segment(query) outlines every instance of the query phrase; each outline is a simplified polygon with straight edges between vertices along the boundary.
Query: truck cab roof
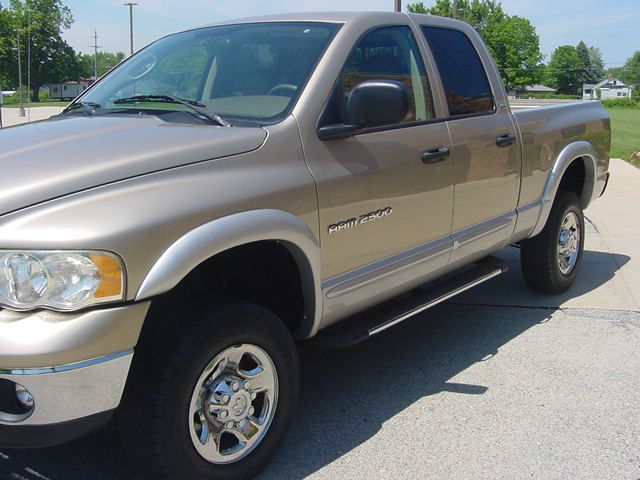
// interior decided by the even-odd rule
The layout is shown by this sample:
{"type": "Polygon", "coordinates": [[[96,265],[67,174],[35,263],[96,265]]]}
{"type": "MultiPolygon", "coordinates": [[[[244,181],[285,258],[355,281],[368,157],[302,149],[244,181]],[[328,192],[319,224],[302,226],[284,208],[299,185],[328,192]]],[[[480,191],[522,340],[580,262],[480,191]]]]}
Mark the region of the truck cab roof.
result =
{"type": "Polygon", "coordinates": [[[226,25],[267,22],[315,22],[338,23],[350,23],[368,21],[377,24],[389,22],[393,23],[408,18],[418,18],[423,22],[425,18],[429,18],[431,22],[444,26],[455,27],[459,29],[471,28],[467,23],[458,20],[426,14],[419,14],[399,12],[369,11],[354,11],[332,12],[306,12],[288,13],[233,19],[202,26],[207,27],[219,25],[226,25]]]}

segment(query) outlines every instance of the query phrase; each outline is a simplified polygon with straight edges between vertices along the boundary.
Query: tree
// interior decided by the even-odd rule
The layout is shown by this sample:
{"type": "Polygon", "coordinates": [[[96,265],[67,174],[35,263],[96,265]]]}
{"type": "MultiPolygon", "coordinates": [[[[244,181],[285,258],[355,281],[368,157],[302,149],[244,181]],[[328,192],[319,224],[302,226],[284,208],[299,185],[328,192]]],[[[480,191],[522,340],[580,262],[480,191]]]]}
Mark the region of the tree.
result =
{"type": "Polygon", "coordinates": [[[429,13],[427,8],[424,4],[423,2],[415,2],[417,3],[410,4],[407,6],[407,10],[412,13],[425,14],[429,13]]]}
{"type": "Polygon", "coordinates": [[[578,53],[575,47],[568,45],[557,47],[547,68],[547,82],[561,93],[571,95],[575,95],[582,86],[581,81],[583,71],[578,53]]]}
{"type": "Polygon", "coordinates": [[[423,1],[408,5],[408,11],[415,13],[425,13],[464,20],[476,29],[487,45],[500,70],[506,87],[510,89],[526,86],[540,81],[543,55],[540,51],[539,38],[533,26],[527,19],[516,16],[510,16],[505,13],[500,2],[493,0],[459,0],[455,3],[451,0],[436,0],[436,4],[431,7],[425,7],[423,1]]]}
{"type": "Polygon", "coordinates": [[[601,52],[599,49],[592,47],[588,47],[585,42],[580,41],[576,47],[576,51],[580,60],[580,67],[581,71],[579,80],[581,84],[598,84],[604,77],[604,63],[601,52]]]}
{"type": "Polygon", "coordinates": [[[590,66],[591,68],[589,75],[590,79],[590,83],[594,83],[596,84],[603,80],[605,76],[605,66],[601,51],[599,48],[591,47],[589,49],[590,66]]]}
{"type": "MultiPolygon", "coordinates": [[[[10,7],[13,26],[21,30],[20,40],[23,45],[27,44],[29,28],[31,32],[31,83],[32,101],[39,102],[39,88],[48,83],[55,83],[67,80],[77,80],[79,76],[79,61],[74,51],[62,37],[62,31],[69,28],[74,21],[70,9],[62,4],[62,0],[11,0],[10,7]],[[29,25],[29,11],[31,23],[29,25]]],[[[26,48],[22,60],[26,66],[27,60],[26,48]]]]}
{"type": "Polygon", "coordinates": [[[454,4],[453,0],[436,0],[436,4],[432,7],[425,7],[424,2],[418,2],[413,4],[409,4],[407,8],[409,12],[435,15],[444,17],[460,19],[465,21],[475,28],[481,35],[485,27],[490,23],[499,22],[507,17],[502,8],[502,4],[494,0],[458,0],[454,9],[454,4]]]}
{"type": "Polygon", "coordinates": [[[623,68],[622,80],[626,83],[631,85],[636,84],[640,84],[640,51],[636,51],[631,58],[628,59],[623,68]]]}
{"type": "MultiPolygon", "coordinates": [[[[98,70],[98,76],[101,76],[124,60],[125,56],[124,52],[109,53],[111,52],[98,52],[97,58],[98,70]]],[[[80,65],[79,76],[83,78],[90,78],[94,76],[94,64],[95,58],[93,54],[84,54],[80,53],[78,56],[80,65]]]]}
{"type": "Polygon", "coordinates": [[[590,75],[591,69],[591,60],[589,52],[589,48],[584,41],[580,41],[576,47],[576,51],[579,60],[579,64],[578,81],[580,85],[587,83],[592,83],[590,75]]]}
{"type": "Polygon", "coordinates": [[[518,16],[510,16],[501,21],[488,24],[484,31],[484,38],[495,60],[507,89],[515,89],[541,82],[541,71],[540,66],[543,56],[540,50],[539,39],[532,24],[526,19],[518,16]]]}
{"type": "Polygon", "coordinates": [[[621,67],[611,67],[606,70],[606,76],[607,76],[620,79],[624,81],[625,81],[625,67],[623,66],[621,67]]]}
{"type": "Polygon", "coordinates": [[[15,32],[12,27],[12,18],[9,11],[3,8],[0,3],[0,87],[7,89],[14,86],[12,73],[14,69],[13,66],[15,62],[12,58],[14,55],[13,50],[15,46],[15,32]]]}

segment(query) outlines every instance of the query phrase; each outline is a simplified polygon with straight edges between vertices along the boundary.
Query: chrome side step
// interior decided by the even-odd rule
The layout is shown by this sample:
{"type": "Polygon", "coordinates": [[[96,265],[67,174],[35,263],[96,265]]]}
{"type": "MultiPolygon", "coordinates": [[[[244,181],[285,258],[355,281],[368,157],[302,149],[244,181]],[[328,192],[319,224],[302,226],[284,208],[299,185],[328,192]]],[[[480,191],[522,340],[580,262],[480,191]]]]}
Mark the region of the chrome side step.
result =
{"type": "Polygon", "coordinates": [[[320,332],[314,340],[318,345],[328,348],[341,348],[357,344],[400,323],[472,288],[500,275],[508,270],[508,266],[505,262],[494,257],[489,257],[477,263],[475,267],[427,288],[417,289],[413,295],[392,300],[358,314],[351,318],[320,332]]]}

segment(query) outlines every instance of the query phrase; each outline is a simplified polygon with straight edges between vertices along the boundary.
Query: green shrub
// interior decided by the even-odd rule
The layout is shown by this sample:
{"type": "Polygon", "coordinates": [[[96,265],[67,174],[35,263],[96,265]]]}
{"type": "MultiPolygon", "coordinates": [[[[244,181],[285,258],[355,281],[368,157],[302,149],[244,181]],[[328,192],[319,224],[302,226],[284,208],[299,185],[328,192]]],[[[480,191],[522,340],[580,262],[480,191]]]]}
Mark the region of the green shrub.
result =
{"type": "MultiPolygon", "coordinates": [[[[9,104],[10,103],[12,104],[16,104],[20,102],[20,92],[18,89],[11,97],[7,98],[5,98],[5,103],[9,104]]],[[[22,96],[24,103],[28,103],[30,100],[29,93],[29,89],[25,86],[23,86],[22,91],[22,96]]]]}
{"type": "Polygon", "coordinates": [[[629,109],[640,108],[640,99],[636,97],[632,99],[628,98],[618,99],[608,99],[602,100],[603,105],[607,108],[620,108],[629,109]]]}
{"type": "Polygon", "coordinates": [[[48,101],[49,97],[49,95],[45,92],[39,92],[39,98],[40,102],[44,102],[48,101]]]}

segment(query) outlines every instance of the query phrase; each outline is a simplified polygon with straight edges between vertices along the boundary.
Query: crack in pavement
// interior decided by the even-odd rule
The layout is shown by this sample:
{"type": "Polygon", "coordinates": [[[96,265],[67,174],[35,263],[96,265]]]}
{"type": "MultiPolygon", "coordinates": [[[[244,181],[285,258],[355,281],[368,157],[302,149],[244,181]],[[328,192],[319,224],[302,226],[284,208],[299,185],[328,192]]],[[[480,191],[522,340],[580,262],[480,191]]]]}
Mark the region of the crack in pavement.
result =
{"type": "Polygon", "coordinates": [[[51,480],[50,478],[43,475],[31,468],[13,459],[8,455],[0,451],[0,472],[1,478],[15,480],[51,480]]]}
{"type": "Polygon", "coordinates": [[[575,307],[565,307],[543,306],[510,304],[473,303],[456,302],[446,302],[450,305],[465,306],[472,306],[494,308],[510,308],[534,310],[547,310],[569,312],[582,312],[580,311],[589,312],[608,312],[623,313],[640,314],[640,310],[626,309],[593,308],[575,307]]]}

